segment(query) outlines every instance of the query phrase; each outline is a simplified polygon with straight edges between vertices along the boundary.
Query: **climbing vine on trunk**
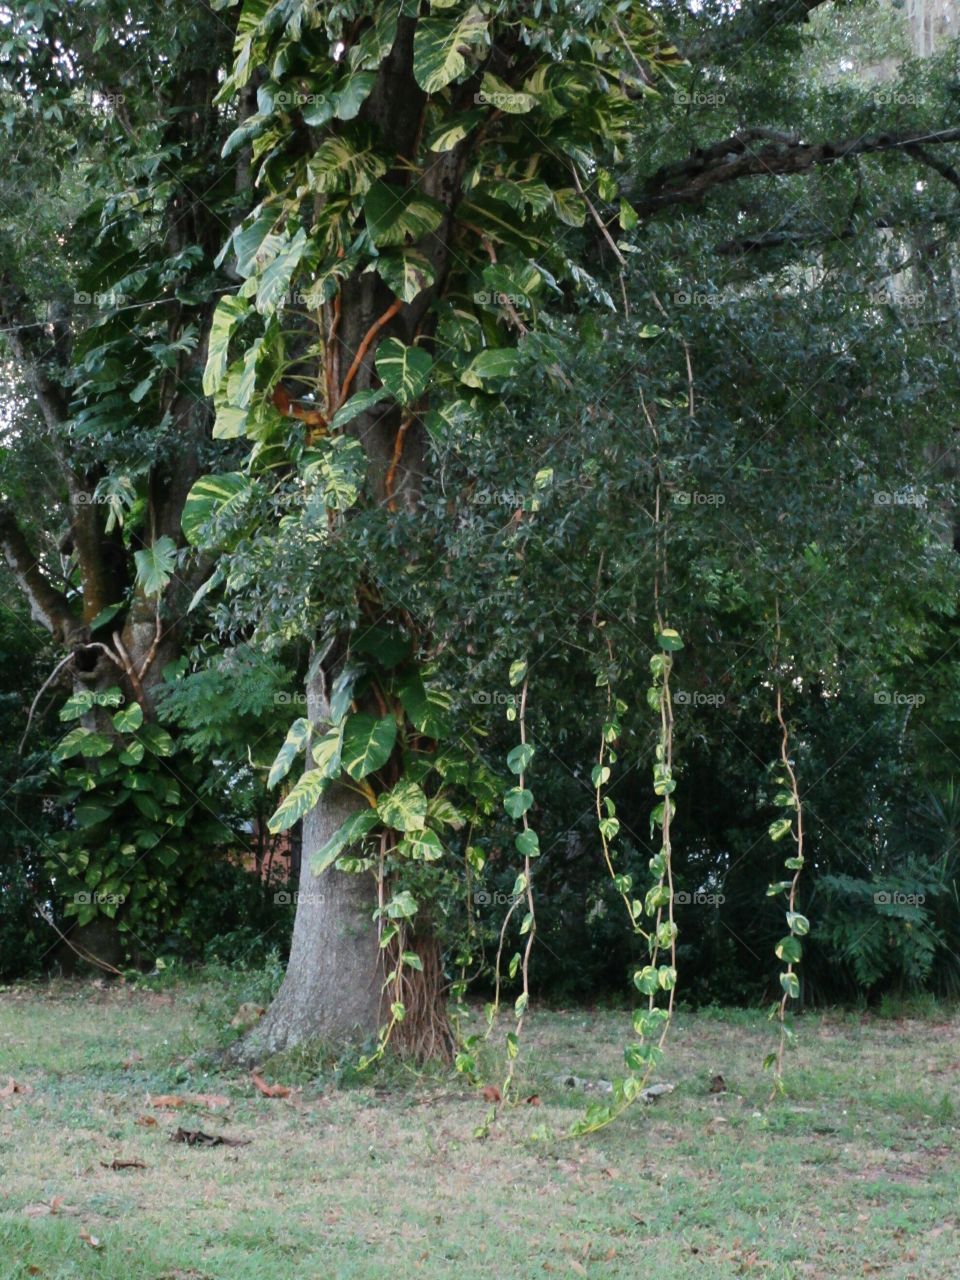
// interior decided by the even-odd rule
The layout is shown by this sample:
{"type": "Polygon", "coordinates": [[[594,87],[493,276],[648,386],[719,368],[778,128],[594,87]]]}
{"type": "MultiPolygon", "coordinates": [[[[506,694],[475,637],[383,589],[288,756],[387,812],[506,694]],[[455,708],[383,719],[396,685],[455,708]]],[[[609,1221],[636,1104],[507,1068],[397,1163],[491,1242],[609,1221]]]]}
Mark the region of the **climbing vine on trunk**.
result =
{"type": "Polygon", "coordinates": [[[303,750],[309,765],[275,813],[270,829],[281,831],[322,803],[331,786],[355,792],[358,806],[323,848],[305,850],[319,876],[333,870],[372,873],[377,886],[376,926],[385,955],[380,1048],[408,1016],[402,994],[419,959],[409,940],[429,924],[429,901],[453,863],[450,846],[462,824],[489,814],[489,773],[457,737],[430,668],[430,620],[413,618],[377,566],[372,529],[412,558],[403,536],[425,474],[438,457],[485,439],[496,450],[496,411],[525,370],[538,365],[564,380],[552,308],[577,294],[610,301],[586,267],[595,222],[610,246],[613,231],[636,221],[612,176],[661,68],[681,61],[649,16],[632,7],[560,2],[533,18],[526,3],[376,4],[319,8],[300,0],[248,0],[239,11],[235,65],[219,96],[222,103],[257,101],[225,144],[225,155],[249,147],[257,203],[223,248],[244,283],[218,305],[211,329],[203,388],[216,404],[215,438],[251,441],[243,468],[195,485],[184,518],[195,538],[225,553],[206,590],[243,591],[268,563],[297,564],[276,586],[289,605],[279,624],[285,636],[306,635],[316,644],[315,671],[331,691],[329,723],[295,722],[273,773],[278,782],[303,750]]]}

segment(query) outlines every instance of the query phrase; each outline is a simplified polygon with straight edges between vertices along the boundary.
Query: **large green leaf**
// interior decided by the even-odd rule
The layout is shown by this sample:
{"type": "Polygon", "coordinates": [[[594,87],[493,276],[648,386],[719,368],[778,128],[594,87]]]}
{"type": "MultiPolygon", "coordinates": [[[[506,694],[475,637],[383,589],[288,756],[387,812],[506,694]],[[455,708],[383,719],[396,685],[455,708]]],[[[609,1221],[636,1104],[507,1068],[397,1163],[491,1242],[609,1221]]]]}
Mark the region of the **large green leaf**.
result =
{"type": "Polygon", "coordinates": [[[218,389],[225,377],[228,365],[228,350],[231,337],[237,325],[247,314],[249,307],[247,300],[238,296],[229,295],[220,300],[214,312],[208,343],[208,352],[203,381],[203,390],[206,395],[213,395],[218,389]]]}
{"type": "Polygon", "coordinates": [[[123,695],[119,687],[114,686],[99,693],[92,690],[80,690],[69,697],[59,713],[60,721],[68,721],[76,719],[87,713],[96,705],[107,707],[119,707],[124,701],[123,695]]]}
{"type": "Polygon", "coordinates": [[[401,685],[398,692],[402,704],[410,720],[419,732],[434,739],[442,738],[450,731],[450,711],[452,704],[452,697],[445,692],[425,687],[419,676],[412,676],[401,685]]]}
{"type": "Polygon", "coordinates": [[[298,754],[304,750],[309,739],[311,728],[309,721],[304,718],[297,718],[290,727],[270,770],[267,781],[268,788],[272,789],[289,771],[298,754]]]}
{"type": "Polygon", "coordinates": [[[418,347],[406,345],[397,338],[387,338],[380,344],[375,361],[377,372],[387,390],[402,404],[406,405],[416,400],[424,392],[434,362],[429,354],[418,347]]]}
{"type": "Polygon", "coordinates": [[[492,380],[503,380],[513,374],[519,361],[519,354],[515,348],[508,347],[486,349],[478,353],[461,375],[462,383],[474,388],[482,389],[484,382],[492,380]]]}
{"type": "Polygon", "coordinates": [[[506,114],[525,114],[533,109],[537,100],[533,94],[517,91],[504,81],[490,72],[485,72],[482,79],[479,98],[482,103],[506,114]]]}
{"type": "Polygon", "coordinates": [[[312,749],[312,754],[314,761],[318,768],[325,777],[334,778],[341,770],[342,730],[339,726],[329,730],[316,742],[312,749]]]}
{"type": "Polygon", "coordinates": [[[381,821],[376,810],[369,808],[351,815],[331,838],[318,850],[310,856],[310,866],[314,875],[320,875],[329,868],[332,864],[350,845],[354,844],[373,829],[381,821]]]}
{"type": "Polygon", "coordinates": [[[153,754],[162,757],[168,757],[173,755],[175,750],[175,743],[170,734],[160,726],[152,723],[147,723],[142,726],[137,735],[138,740],[153,754]]]}
{"type": "Polygon", "coordinates": [[[160,596],[171,580],[176,562],[177,550],[172,538],[164,534],[150,546],[134,553],[137,581],[146,596],[153,597],[160,596]]]}
{"type": "Polygon", "coordinates": [[[293,274],[308,246],[306,230],[301,227],[259,277],[256,298],[256,310],[262,314],[269,314],[273,312],[288,292],[293,274]]]}
{"type": "Polygon", "coordinates": [[[333,137],[325,140],[316,151],[308,163],[307,169],[310,188],[318,193],[327,194],[342,191],[355,195],[363,194],[376,179],[386,171],[386,162],[370,146],[355,148],[346,137],[333,137]]]}
{"type": "Polygon", "coordinates": [[[315,807],[321,796],[329,785],[329,779],[318,769],[313,769],[304,773],[278,807],[269,820],[268,829],[273,834],[289,829],[301,818],[315,807]]]}
{"type": "Polygon", "coordinates": [[[331,510],[347,510],[356,502],[363,483],[367,461],[366,454],[360,442],[351,436],[343,434],[328,440],[320,457],[304,469],[304,479],[309,483],[318,482],[321,488],[324,505],[331,510]]]}
{"type": "Polygon", "coordinates": [[[427,830],[410,832],[399,843],[398,850],[401,855],[417,860],[429,862],[435,861],[441,857],[445,851],[439,836],[433,830],[427,830]]]}
{"type": "Polygon", "coordinates": [[[416,783],[403,778],[391,790],[380,796],[377,806],[378,812],[385,826],[401,832],[421,831],[426,827],[427,798],[421,787],[416,783]]]}
{"type": "Polygon", "coordinates": [[[239,507],[251,490],[251,481],[238,471],[202,477],[195,482],[187,496],[181,521],[184,535],[192,546],[200,546],[202,529],[216,516],[227,514],[239,507]]]}
{"type": "Polygon", "coordinates": [[[330,423],[332,430],[337,430],[371,408],[378,403],[388,403],[385,392],[380,388],[374,388],[357,392],[346,401],[335,413],[330,423]]]}
{"type": "Polygon", "coordinates": [[[111,740],[103,735],[82,727],[77,727],[69,732],[60,742],[52,753],[52,758],[56,763],[80,754],[92,757],[99,757],[108,753],[112,746],[111,740]]]}
{"type": "Polygon", "coordinates": [[[386,764],[396,742],[397,728],[395,719],[389,715],[380,719],[365,713],[351,716],[347,721],[344,730],[342,752],[343,767],[352,779],[359,780],[386,764]]]}
{"type": "Polygon", "coordinates": [[[143,710],[139,703],[134,702],[113,716],[113,725],[117,732],[124,733],[134,732],[142,727],[144,719],[143,710]]]}
{"type": "Polygon", "coordinates": [[[464,73],[467,66],[465,52],[472,46],[478,45],[486,39],[488,20],[478,6],[472,6],[463,16],[421,18],[417,23],[414,39],[414,77],[422,89],[429,94],[436,93],[464,73]]]}
{"type": "Polygon", "coordinates": [[[364,198],[364,211],[368,235],[378,248],[413,244],[440,226],[444,216],[443,206],[437,201],[421,193],[416,187],[407,189],[379,180],[372,183],[364,198]]]}
{"type": "Polygon", "coordinates": [[[398,253],[382,254],[377,260],[377,270],[386,285],[405,302],[410,303],[426,288],[433,284],[435,279],[433,269],[427,258],[417,250],[406,249],[398,253]]]}

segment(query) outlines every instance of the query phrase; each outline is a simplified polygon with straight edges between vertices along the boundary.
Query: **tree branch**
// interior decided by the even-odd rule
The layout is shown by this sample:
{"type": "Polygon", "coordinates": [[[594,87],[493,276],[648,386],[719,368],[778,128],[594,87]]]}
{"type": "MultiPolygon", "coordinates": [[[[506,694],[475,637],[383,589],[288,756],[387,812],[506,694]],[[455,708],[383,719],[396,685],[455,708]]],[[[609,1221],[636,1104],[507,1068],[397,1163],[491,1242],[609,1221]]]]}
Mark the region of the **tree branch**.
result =
{"type": "Polygon", "coordinates": [[[63,341],[61,327],[52,322],[48,325],[35,321],[32,307],[26,294],[5,271],[0,279],[0,320],[14,355],[27,371],[48,430],[53,431],[64,423],[68,416],[68,398],[62,387],[51,377],[48,365],[51,352],[57,353],[63,341]]]}
{"type": "MultiPolygon", "coordinates": [[[[718,243],[715,247],[715,252],[725,256],[740,255],[784,247],[798,248],[822,245],[853,238],[858,234],[856,228],[848,227],[832,232],[819,227],[806,229],[793,229],[782,227],[737,237],[718,243]]],[[[956,222],[960,217],[960,209],[916,218],[905,216],[881,216],[866,225],[874,229],[922,228],[928,230],[932,224],[956,222]]]]}
{"type": "MultiPolygon", "coordinates": [[[[949,129],[901,134],[882,133],[863,137],[809,144],[790,136],[763,129],[748,129],[693,153],[687,160],[663,167],[644,184],[644,193],[635,200],[638,212],[648,215],[670,205],[699,203],[713,188],[746,178],[804,174],[818,166],[869,154],[896,151],[911,154],[931,145],[940,145],[960,141],[960,126],[949,129]]],[[[954,172],[950,166],[939,162],[940,170],[954,172]]]]}
{"type": "Polygon", "coordinates": [[[41,570],[38,560],[33,553],[10,505],[4,502],[0,507],[0,548],[18,584],[28,600],[32,619],[46,627],[59,641],[69,644],[83,626],[73,613],[66,596],[51,585],[41,570]]]}

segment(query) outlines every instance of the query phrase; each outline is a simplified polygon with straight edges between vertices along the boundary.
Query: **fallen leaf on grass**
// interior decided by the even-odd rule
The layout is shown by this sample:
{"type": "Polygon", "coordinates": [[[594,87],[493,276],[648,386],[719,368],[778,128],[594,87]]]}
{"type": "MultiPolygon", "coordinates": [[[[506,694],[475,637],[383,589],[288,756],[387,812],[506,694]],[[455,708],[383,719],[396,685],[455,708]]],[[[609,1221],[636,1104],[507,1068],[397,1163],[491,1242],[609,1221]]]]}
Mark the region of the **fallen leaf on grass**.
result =
{"type": "Polygon", "coordinates": [[[114,1170],[120,1170],[132,1168],[139,1169],[146,1169],[147,1165],[137,1158],[126,1160],[116,1158],[110,1162],[100,1162],[102,1167],[114,1170]]]}
{"type": "Polygon", "coordinates": [[[525,1104],[530,1106],[539,1107],[541,1104],[541,1097],[537,1094],[532,1094],[525,1099],[525,1104]]]}
{"type": "Polygon", "coordinates": [[[23,1210],[24,1215],[30,1217],[38,1217],[56,1215],[75,1215],[79,1213],[78,1207],[65,1204],[63,1196],[55,1196],[48,1202],[42,1202],[25,1206],[23,1210]]]}
{"type": "Polygon", "coordinates": [[[502,1102],[502,1097],[500,1089],[495,1085],[487,1085],[482,1088],[481,1095],[486,1102],[495,1104],[502,1102]]]}
{"type": "Polygon", "coordinates": [[[136,1118],[135,1122],[138,1126],[147,1127],[151,1127],[156,1126],[158,1122],[156,1118],[150,1115],[142,1114],[136,1118]]]}
{"type": "Polygon", "coordinates": [[[9,1077],[7,1083],[0,1088],[0,1098],[6,1098],[18,1093],[25,1094],[32,1092],[32,1085],[18,1083],[13,1077],[9,1077]]]}
{"type": "Polygon", "coordinates": [[[158,1095],[150,1098],[150,1105],[155,1108],[162,1109],[169,1109],[196,1106],[216,1107],[229,1105],[229,1099],[223,1095],[205,1094],[195,1095],[158,1095]]]}
{"type": "Polygon", "coordinates": [[[103,1245],[100,1239],[92,1235],[81,1227],[80,1234],[80,1240],[96,1250],[102,1249],[103,1245]]]}
{"type": "Polygon", "coordinates": [[[246,1002],[239,1006],[236,1013],[230,1022],[230,1027],[247,1029],[255,1025],[265,1012],[265,1007],[257,1005],[251,1002],[246,1002]]]}
{"type": "Polygon", "coordinates": [[[269,1084],[255,1071],[251,1071],[251,1078],[256,1088],[263,1096],[272,1098],[277,1097],[283,1098],[288,1097],[291,1093],[291,1089],[287,1086],[280,1084],[269,1084]]]}
{"type": "Polygon", "coordinates": [[[189,1131],[179,1127],[171,1137],[171,1141],[182,1143],[191,1146],[202,1146],[206,1147],[224,1145],[233,1147],[249,1145],[250,1140],[229,1138],[221,1135],[211,1135],[199,1130],[189,1131]]]}
{"type": "Polygon", "coordinates": [[[725,1092],[727,1087],[722,1074],[717,1074],[712,1078],[709,1090],[710,1094],[716,1094],[725,1092]]]}
{"type": "Polygon", "coordinates": [[[136,1064],[143,1061],[143,1055],[134,1050],[122,1064],[122,1069],[127,1070],[136,1064]]]}

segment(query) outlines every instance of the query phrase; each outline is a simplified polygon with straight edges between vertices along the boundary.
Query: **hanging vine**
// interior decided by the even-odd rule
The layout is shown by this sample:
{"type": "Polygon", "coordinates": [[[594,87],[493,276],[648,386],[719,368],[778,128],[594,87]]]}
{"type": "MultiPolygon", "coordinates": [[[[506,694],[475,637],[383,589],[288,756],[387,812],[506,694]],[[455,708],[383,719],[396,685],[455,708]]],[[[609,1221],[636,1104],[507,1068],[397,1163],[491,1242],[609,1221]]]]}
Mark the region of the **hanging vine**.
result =
{"type": "MultiPolygon", "coordinates": [[[[633,1027],[637,1039],[626,1046],[623,1057],[629,1074],[614,1080],[610,1102],[591,1104],[569,1132],[575,1137],[606,1127],[641,1096],[657,1063],[661,1060],[672,1017],[677,979],[671,824],[676,811],[673,738],[674,722],[670,682],[674,654],[684,646],[679,631],[667,625],[661,604],[667,571],[666,544],[661,498],[662,486],[659,436],[654,418],[641,394],[642,407],[655,442],[654,543],[653,593],[657,652],[650,658],[651,684],[647,691],[647,704],[657,717],[658,731],[653,764],[653,792],[657,801],[650,815],[650,838],[660,829],[660,848],[648,862],[653,881],[642,902],[633,896],[633,877],[617,871],[615,843],[621,830],[613,798],[604,792],[618,758],[615,746],[622,734],[621,716],[628,710],[627,704],[614,696],[604,674],[597,683],[608,683],[607,718],[602,727],[598,756],[592,771],[597,824],[604,863],[627,912],[633,930],[647,945],[649,962],[634,973],[634,984],[646,1000],[646,1006],[633,1012],[633,1027]],[[666,1005],[657,1004],[665,995],[666,1005]]],[[[603,635],[611,668],[614,664],[609,636],[603,635]]]]}
{"type": "Polygon", "coordinates": [[[788,1002],[799,998],[800,987],[795,968],[802,958],[802,943],[798,940],[809,932],[809,920],[796,910],[799,882],[804,863],[803,811],[796,772],[789,750],[789,732],[784,714],[780,662],[781,631],[778,599],[775,603],[776,639],[774,662],[775,686],[775,712],[781,735],[779,760],[774,767],[774,777],[779,788],[773,802],[779,807],[793,810],[793,816],[778,817],[770,825],[769,834],[775,842],[789,835],[794,842],[795,852],[784,861],[785,868],[793,873],[791,878],[771,884],[768,889],[768,896],[787,895],[786,919],[789,933],[776,944],[775,955],[786,967],[780,972],[781,998],[771,1007],[771,1016],[779,1021],[778,1048],[764,1059],[764,1069],[773,1069],[774,1083],[771,1098],[783,1090],[783,1062],[786,1045],[795,1035],[787,1020],[788,1002]]]}

